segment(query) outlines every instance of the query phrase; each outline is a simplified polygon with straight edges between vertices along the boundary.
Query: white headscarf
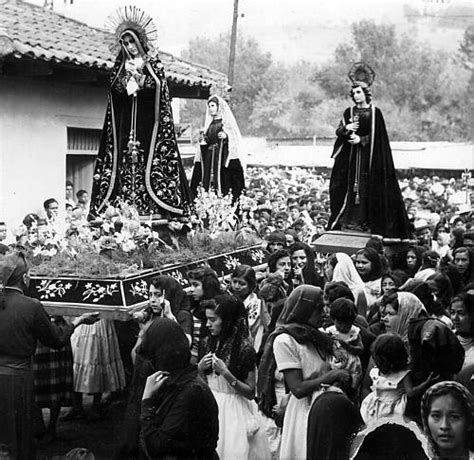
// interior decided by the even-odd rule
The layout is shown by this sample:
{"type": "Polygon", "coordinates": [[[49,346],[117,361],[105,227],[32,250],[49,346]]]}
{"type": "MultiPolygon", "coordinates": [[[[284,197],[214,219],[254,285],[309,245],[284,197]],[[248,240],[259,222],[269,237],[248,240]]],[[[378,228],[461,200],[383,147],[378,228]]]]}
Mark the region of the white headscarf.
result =
{"type": "Polygon", "coordinates": [[[365,284],[358,273],[352,260],[346,253],[336,253],[336,257],[337,263],[334,269],[332,281],[337,281],[346,283],[353,295],[358,309],[360,313],[365,315],[365,310],[367,307],[367,294],[365,290],[365,284]]]}
{"type": "Polygon", "coordinates": [[[401,336],[405,343],[408,341],[408,326],[411,319],[418,318],[422,312],[427,312],[423,304],[415,294],[408,292],[398,292],[397,295],[399,307],[397,312],[398,318],[393,328],[393,332],[401,336]]]}
{"type": "Polygon", "coordinates": [[[347,254],[343,253],[336,253],[337,264],[334,269],[332,281],[341,281],[346,283],[351,290],[359,292],[365,288],[365,284],[358,273],[352,260],[347,254]]]}
{"type": "MultiPolygon", "coordinates": [[[[228,135],[228,142],[229,154],[225,166],[228,167],[231,159],[239,159],[245,170],[245,164],[244,166],[241,153],[242,143],[242,137],[238,126],[234,116],[229,106],[225,100],[219,96],[214,95],[209,97],[206,111],[206,115],[204,127],[204,132],[206,132],[214,118],[210,113],[209,106],[209,101],[215,97],[218,101],[219,106],[218,108],[218,112],[215,118],[218,119],[222,119],[223,127],[223,131],[228,135]]],[[[201,161],[200,152],[200,148],[198,148],[198,152],[195,157],[195,161],[201,161]]]]}

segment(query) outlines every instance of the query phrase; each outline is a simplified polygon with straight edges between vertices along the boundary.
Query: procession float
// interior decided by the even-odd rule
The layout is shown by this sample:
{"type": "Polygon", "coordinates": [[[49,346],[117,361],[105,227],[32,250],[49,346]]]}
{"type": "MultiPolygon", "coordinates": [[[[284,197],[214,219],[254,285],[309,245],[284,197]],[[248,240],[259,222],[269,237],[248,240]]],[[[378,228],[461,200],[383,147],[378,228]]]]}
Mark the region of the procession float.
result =
{"type": "Polygon", "coordinates": [[[89,311],[99,311],[102,318],[128,320],[133,312],[148,305],[148,289],[151,279],[158,275],[168,275],[174,278],[186,289],[189,285],[186,272],[199,266],[206,265],[214,269],[222,280],[229,276],[237,265],[244,264],[257,268],[266,266],[266,253],[256,235],[247,230],[246,221],[251,205],[248,199],[244,199],[239,203],[243,211],[238,218],[236,211],[238,203],[232,203],[231,196],[221,197],[213,191],[201,190],[195,202],[194,213],[188,222],[172,220],[158,226],[152,220],[144,222],[134,207],[124,202],[115,207],[110,206],[93,222],[88,221],[83,213],[77,211],[71,215],[64,232],[53,233],[49,227],[38,231],[37,238],[32,242],[26,229],[20,229],[17,238],[24,238],[32,263],[30,289],[30,295],[40,300],[49,313],[74,316],[89,311]]]}

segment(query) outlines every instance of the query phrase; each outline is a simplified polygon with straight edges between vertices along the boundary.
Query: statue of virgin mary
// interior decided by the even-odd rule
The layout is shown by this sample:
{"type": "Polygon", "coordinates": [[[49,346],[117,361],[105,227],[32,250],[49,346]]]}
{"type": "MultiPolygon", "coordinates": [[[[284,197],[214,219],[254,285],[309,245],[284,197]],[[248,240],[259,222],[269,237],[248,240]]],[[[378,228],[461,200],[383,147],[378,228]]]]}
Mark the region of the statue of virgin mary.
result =
{"type": "Polygon", "coordinates": [[[140,216],[155,219],[188,215],[190,200],[190,192],[177,145],[169,92],[163,65],[153,50],[153,43],[156,33],[152,19],[137,7],[127,7],[119,9],[112,21],[115,25],[115,48],[117,55],[111,78],[105,120],[95,168],[91,200],[90,214],[93,219],[110,204],[115,205],[123,201],[135,207],[140,216]]]}

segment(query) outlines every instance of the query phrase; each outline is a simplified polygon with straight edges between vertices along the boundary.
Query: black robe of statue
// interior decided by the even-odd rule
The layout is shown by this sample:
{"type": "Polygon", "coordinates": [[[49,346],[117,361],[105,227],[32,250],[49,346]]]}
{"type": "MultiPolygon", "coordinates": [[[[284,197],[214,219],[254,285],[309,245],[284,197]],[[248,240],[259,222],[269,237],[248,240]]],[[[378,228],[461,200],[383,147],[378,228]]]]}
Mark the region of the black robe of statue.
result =
{"type": "Polygon", "coordinates": [[[129,144],[132,119],[132,109],[134,96],[127,95],[126,84],[127,80],[123,61],[119,58],[115,65],[109,92],[107,109],[101,141],[95,168],[91,201],[91,216],[96,216],[105,210],[108,204],[115,205],[122,200],[136,207],[140,216],[157,218],[184,215],[188,213],[190,198],[190,193],[177,144],[168,88],[163,66],[157,58],[147,57],[143,69],[144,81],[136,97],[136,139],[139,143],[135,165],[129,152],[129,144]]]}
{"type": "Polygon", "coordinates": [[[210,124],[205,134],[205,138],[206,144],[201,145],[201,159],[195,163],[191,180],[191,190],[194,198],[197,194],[197,189],[200,184],[207,192],[211,187],[224,196],[232,191],[233,201],[237,200],[245,186],[244,172],[241,163],[239,159],[231,159],[226,167],[229,151],[228,138],[221,140],[216,136],[223,130],[223,123],[221,119],[214,119],[210,124]]]}
{"type": "Polygon", "coordinates": [[[388,238],[410,238],[410,227],[405,207],[397,179],[388,137],[382,113],[378,108],[371,106],[367,109],[347,108],[336,132],[337,138],[332,155],[335,159],[330,182],[330,199],[331,215],[328,225],[328,230],[338,230],[343,229],[359,231],[367,231],[388,238]],[[361,137],[361,143],[353,146],[347,141],[352,133],[344,128],[355,116],[359,119],[359,130],[355,133],[361,137]]]}

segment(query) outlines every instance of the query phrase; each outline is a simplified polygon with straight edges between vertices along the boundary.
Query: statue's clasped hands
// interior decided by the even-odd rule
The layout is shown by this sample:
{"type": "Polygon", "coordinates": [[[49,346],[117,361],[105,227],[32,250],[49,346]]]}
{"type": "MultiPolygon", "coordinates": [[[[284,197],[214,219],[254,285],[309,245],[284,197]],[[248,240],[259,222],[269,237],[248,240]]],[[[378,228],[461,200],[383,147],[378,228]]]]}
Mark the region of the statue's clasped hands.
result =
{"type": "Polygon", "coordinates": [[[227,138],[227,134],[223,131],[220,131],[217,135],[217,137],[221,140],[225,139],[227,138]]]}
{"type": "Polygon", "coordinates": [[[140,75],[139,70],[136,65],[135,62],[131,61],[126,61],[125,66],[125,70],[128,72],[133,76],[137,78],[140,75]]]}

